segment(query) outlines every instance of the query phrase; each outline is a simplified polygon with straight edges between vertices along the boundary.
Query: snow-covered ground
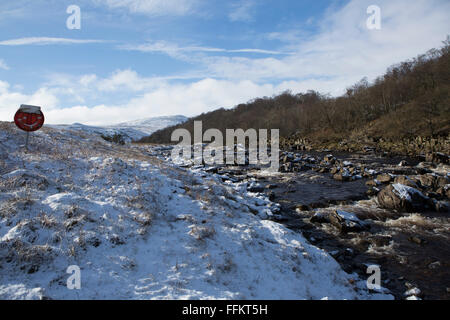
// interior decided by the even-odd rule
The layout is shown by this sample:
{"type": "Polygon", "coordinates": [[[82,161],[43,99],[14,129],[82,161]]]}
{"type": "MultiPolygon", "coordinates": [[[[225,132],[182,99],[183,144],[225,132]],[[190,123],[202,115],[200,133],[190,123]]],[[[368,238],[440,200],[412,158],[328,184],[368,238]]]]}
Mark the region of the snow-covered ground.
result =
{"type": "Polygon", "coordinates": [[[179,115],[177,116],[167,116],[147,118],[145,119],[120,123],[114,125],[104,126],[91,126],[78,123],[67,125],[48,125],[48,126],[59,129],[82,131],[88,133],[108,136],[112,136],[115,134],[119,134],[123,136],[126,142],[137,140],[149,135],[158,130],[187,121],[188,118],[184,116],[179,115]]]}
{"type": "Polygon", "coordinates": [[[145,147],[129,145],[121,146],[111,144],[90,133],[45,127],[31,136],[29,152],[19,146],[24,143],[24,135],[10,123],[0,122],[0,299],[301,299],[390,299],[391,295],[369,293],[364,280],[345,273],[330,255],[307,242],[303,236],[267,219],[278,207],[259,194],[249,193],[245,185],[223,184],[218,178],[188,169],[183,169],[146,154],[145,147]],[[70,275],[66,271],[72,264],[81,268],[81,290],[69,290],[66,285],[70,275]]]}

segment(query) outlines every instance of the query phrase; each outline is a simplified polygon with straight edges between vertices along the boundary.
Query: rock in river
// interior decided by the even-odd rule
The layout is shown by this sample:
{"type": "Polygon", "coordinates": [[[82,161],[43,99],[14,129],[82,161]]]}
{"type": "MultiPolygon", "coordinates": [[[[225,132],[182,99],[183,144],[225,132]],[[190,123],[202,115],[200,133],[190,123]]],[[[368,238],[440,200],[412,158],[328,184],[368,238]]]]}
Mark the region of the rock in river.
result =
{"type": "Polygon", "coordinates": [[[428,207],[429,202],[429,198],[425,196],[422,192],[416,189],[402,184],[397,183],[388,186],[378,193],[377,199],[381,207],[388,209],[394,209],[400,211],[412,212],[417,211],[421,211],[428,207]]]}
{"type": "Polygon", "coordinates": [[[346,233],[347,232],[358,232],[367,229],[367,225],[353,214],[345,211],[340,210],[336,210],[334,213],[330,214],[329,218],[331,223],[335,226],[342,232],[346,233]]]}

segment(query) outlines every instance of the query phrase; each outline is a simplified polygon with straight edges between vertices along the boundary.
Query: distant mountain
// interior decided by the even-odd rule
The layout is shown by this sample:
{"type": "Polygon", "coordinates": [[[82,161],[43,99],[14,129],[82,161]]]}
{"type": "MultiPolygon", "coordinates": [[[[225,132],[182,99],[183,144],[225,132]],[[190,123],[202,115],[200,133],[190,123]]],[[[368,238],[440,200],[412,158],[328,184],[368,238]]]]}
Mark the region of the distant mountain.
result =
{"type": "Polygon", "coordinates": [[[155,117],[132,121],[120,123],[115,125],[108,126],[105,128],[111,128],[127,130],[131,130],[138,131],[144,133],[139,139],[144,136],[148,135],[158,130],[174,125],[182,123],[188,120],[188,118],[184,116],[180,115],[176,115],[174,116],[169,116],[155,117]]]}
{"type": "Polygon", "coordinates": [[[120,135],[125,142],[129,142],[138,140],[153,133],[154,132],[164,128],[182,123],[188,120],[186,116],[179,115],[169,116],[153,117],[140,120],[119,123],[114,125],[102,126],[91,126],[77,123],[66,125],[48,125],[52,127],[61,129],[83,131],[92,134],[97,134],[108,137],[112,137],[115,135],[120,135]]]}

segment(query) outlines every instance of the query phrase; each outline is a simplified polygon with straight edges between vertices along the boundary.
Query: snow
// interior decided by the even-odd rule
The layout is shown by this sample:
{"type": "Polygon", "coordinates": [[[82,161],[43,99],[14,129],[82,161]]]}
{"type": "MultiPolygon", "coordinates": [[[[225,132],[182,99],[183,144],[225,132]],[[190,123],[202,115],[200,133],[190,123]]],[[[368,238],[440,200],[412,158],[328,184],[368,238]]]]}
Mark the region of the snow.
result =
{"type": "Polygon", "coordinates": [[[307,242],[303,236],[267,218],[280,208],[260,194],[247,192],[248,183],[222,183],[219,177],[181,168],[148,155],[144,146],[120,146],[108,143],[94,134],[47,127],[32,135],[28,153],[19,147],[24,137],[12,124],[0,122],[0,274],[0,299],[301,299],[391,299],[392,295],[368,292],[364,279],[345,273],[329,254],[307,242]],[[66,285],[69,275],[66,271],[72,264],[81,268],[81,290],[69,290],[66,285]]]}
{"type": "Polygon", "coordinates": [[[339,216],[345,220],[347,220],[355,222],[362,224],[362,221],[358,218],[357,218],[355,214],[351,213],[341,210],[336,210],[336,212],[339,216]]]}
{"type": "Polygon", "coordinates": [[[405,292],[405,296],[417,296],[421,294],[421,290],[419,288],[415,287],[410,289],[405,292]]]}
{"type": "Polygon", "coordinates": [[[426,196],[422,194],[419,190],[416,189],[402,184],[397,183],[392,185],[394,189],[394,191],[400,198],[405,200],[408,201],[412,201],[411,196],[411,195],[416,194],[421,197],[424,198],[426,198],[426,196]]]}
{"type": "Polygon", "coordinates": [[[69,125],[47,125],[47,126],[58,129],[82,131],[91,134],[95,134],[108,136],[112,136],[115,134],[120,134],[124,136],[126,142],[134,141],[150,135],[154,132],[161,129],[184,122],[189,118],[179,115],[177,116],[169,116],[148,118],[140,120],[125,122],[113,125],[105,126],[92,126],[76,123],[69,125]]]}

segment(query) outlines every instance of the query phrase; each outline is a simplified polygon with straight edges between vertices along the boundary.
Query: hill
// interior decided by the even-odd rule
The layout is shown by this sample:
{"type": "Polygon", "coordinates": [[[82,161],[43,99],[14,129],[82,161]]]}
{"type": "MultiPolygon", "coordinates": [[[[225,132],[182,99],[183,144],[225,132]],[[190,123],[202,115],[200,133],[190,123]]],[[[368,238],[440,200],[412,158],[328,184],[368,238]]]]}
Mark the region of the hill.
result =
{"type": "Polygon", "coordinates": [[[331,299],[357,299],[392,298],[392,296],[368,291],[364,280],[344,272],[329,254],[307,242],[302,235],[266,218],[274,204],[262,196],[222,183],[220,179],[183,169],[148,155],[148,149],[130,144],[124,146],[108,143],[95,134],[45,127],[32,135],[28,152],[20,147],[25,138],[12,123],[0,122],[0,299],[318,299],[327,297],[331,299]],[[81,269],[81,290],[68,290],[66,268],[75,265],[81,269]]]}

